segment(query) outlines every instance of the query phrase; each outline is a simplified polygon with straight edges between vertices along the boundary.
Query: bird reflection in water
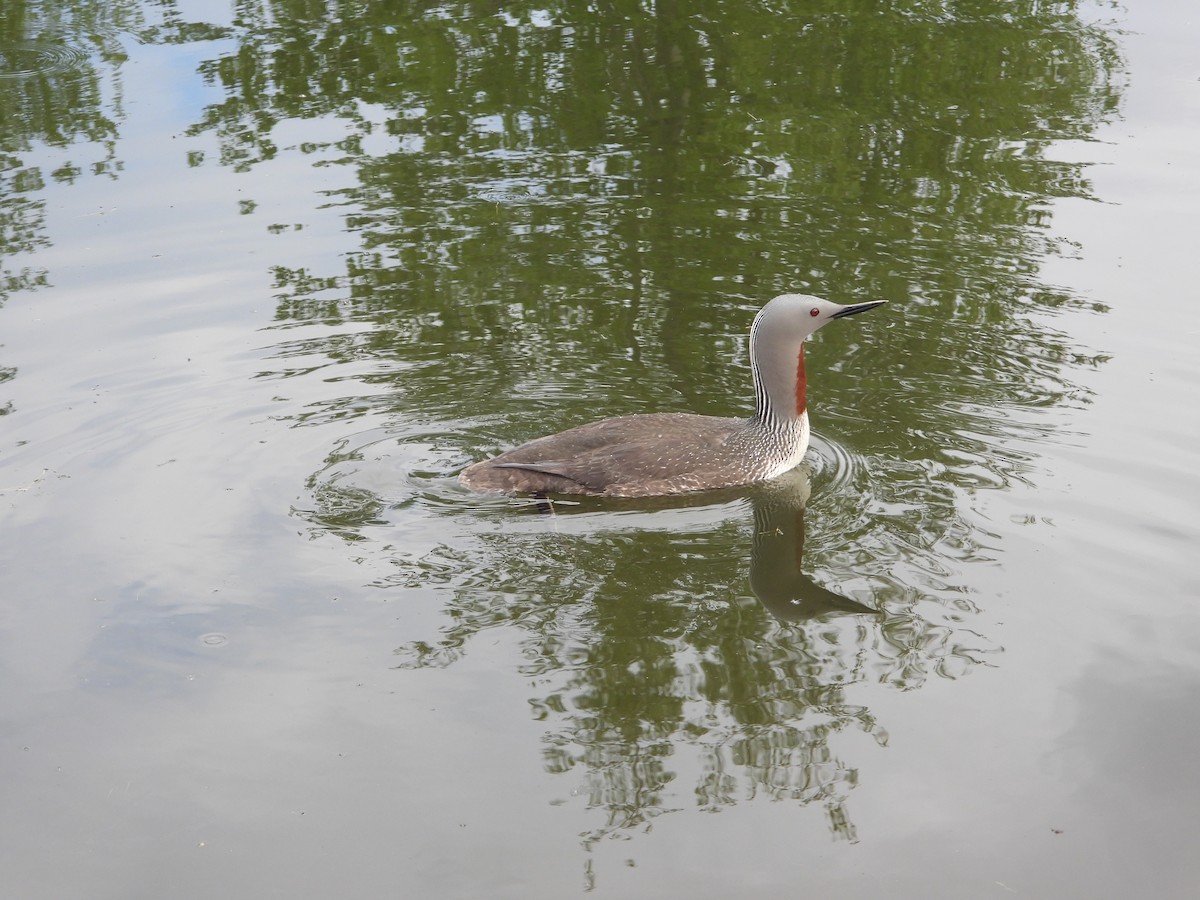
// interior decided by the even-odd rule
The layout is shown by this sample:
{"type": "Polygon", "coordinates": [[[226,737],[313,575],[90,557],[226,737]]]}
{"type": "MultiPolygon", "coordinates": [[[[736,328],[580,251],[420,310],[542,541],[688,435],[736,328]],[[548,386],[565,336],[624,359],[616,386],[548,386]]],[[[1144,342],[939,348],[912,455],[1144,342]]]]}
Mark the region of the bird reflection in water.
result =
{"type": "Polygon", "coordinates": [[[767,611],[780,621],[795,623],[811,619],[843,615],[861,615],[884,616],[881,611],[821,586],[804,573],[805,507],[810,491],[810,482],[806,470],[796,469],[774,480],[757,486],[752,494],[754,529],[750,566],[750,583],[752,591],[767,611]]]}
{"type": "MultiPolygon", "coordinates": [[[[774,479],[750,487],[719,490],[665,498],[644,498],[632,504],[640,511],[650,513],[660,509],[676,509],[689,506],[714,506],[741,496],[748,500],[752,508],[753,526],[749,579],[752,592],[766,610],[781,622],[796,624],[807,620],[849,615],[885,616],[882,611],[835,592],[815,582],[803,570],[805,531],[805,507],[811,492],[810,471],[802,466],[774,479]]],[[[539,510],[551,517],[563,513],[592,511],[596,508],[591,502],[572,499],[555,499],[543,494],[534,494],[533,501],[539,510]]]]}

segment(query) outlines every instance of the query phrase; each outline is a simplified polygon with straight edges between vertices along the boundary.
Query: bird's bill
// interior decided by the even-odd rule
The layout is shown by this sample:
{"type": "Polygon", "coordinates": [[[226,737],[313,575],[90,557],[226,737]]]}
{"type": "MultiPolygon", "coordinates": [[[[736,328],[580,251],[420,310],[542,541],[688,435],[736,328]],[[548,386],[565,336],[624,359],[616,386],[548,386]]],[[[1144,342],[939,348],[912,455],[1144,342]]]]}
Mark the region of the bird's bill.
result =
{"type": "Polygon", "coordinates": [[[887,300],[881,299],[842,306],[839,310],[832,314],[832,318],[841,318],[857,314],[877,307],[887,303],[887,300]]]}

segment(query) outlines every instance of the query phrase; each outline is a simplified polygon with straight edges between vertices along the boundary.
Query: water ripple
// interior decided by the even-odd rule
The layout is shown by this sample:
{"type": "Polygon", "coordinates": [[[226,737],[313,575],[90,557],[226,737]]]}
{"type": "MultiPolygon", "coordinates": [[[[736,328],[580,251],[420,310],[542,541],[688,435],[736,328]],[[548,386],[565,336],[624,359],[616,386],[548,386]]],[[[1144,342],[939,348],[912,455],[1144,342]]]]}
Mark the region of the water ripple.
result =
{"type": "Polygon", "coordinates": [[[89,55],[86,49],[69,43],[38,40],[20,42],[10,45],[0,45],[0,79],[18,79],[82,69],[89,55]]]}
{"type": "Polygon", "coordinates": [[[854,483],[863,467],[859,456],[836,440],[814,433],[811,438],[807,464],[812,468],[814,483],[820,485],[822,491],[840,494],[854,483]]]}

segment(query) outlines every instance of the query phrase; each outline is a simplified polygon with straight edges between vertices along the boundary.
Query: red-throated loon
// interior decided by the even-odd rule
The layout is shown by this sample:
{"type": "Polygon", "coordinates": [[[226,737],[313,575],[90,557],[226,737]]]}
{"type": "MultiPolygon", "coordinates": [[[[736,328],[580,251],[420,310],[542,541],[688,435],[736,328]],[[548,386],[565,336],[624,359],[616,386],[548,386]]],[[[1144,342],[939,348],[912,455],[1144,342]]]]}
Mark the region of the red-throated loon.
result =
{"type": "Polygon", "coordinates": [[[533,440],[491,459],[475,463],[461,473],[460,482],[476,491],[595,495],[617,497],[646,497],[736,486],[773,478],[799,465],[809,444],[803,342],[829,321],[873,309],[887,301],[875,300],[845,306],[804,294],[783,294],[768,302],[755,317],[750,334],[749,352],[755,392],[755,412],[748,420],[681,413],[657,413],[610,418],[533,440]]]}

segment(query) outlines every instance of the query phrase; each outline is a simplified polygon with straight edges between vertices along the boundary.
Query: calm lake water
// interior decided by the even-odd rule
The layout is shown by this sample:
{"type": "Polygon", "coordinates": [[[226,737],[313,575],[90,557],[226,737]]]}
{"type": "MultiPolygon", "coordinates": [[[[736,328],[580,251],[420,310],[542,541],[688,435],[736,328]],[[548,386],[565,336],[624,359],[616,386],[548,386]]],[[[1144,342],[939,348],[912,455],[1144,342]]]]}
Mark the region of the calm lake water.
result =
{"type": "Polygon", "coordinates": [[[0,896],[7,898],[507,897],[1177,898],[1200,896],[1200,577],[1197,573],[1200,203],[1200,20],[1190,3],[912,2],[555,4],[14,0],[0,10],[0,896]],[[546,432],[608,415],[668,409],[737,416],[751,406],[746,330],[760,304],[788,289],[890,305],[821,331],[807,350],[813,446],[801,469],[765,487],[658,502],[560,504],[551,517],[524,501],[467,494],[454,479],[465,464],[546,432]]]}

